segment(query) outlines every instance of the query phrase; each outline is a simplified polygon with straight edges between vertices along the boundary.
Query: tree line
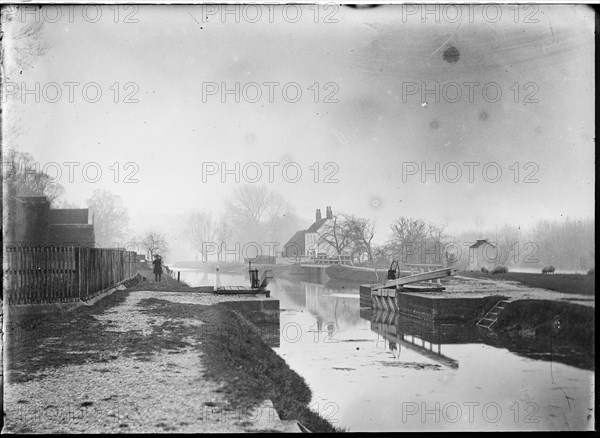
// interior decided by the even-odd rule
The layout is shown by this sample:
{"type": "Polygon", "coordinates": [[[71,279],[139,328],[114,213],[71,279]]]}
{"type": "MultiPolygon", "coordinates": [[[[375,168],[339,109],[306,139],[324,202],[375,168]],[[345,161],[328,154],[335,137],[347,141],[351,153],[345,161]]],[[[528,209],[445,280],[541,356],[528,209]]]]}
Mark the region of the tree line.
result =
{"type": "MultiPolygon", "coordinates": [[[[560,269],[586,270],[595,265],[595,224],[593,219],[567,219],[560,221],[541,220],[528,228],[509,225],[494,229],[468,230],[452,234],[446,233],[446,226],[404,216],[399,217],[390,224],[387,239],[382,243],[374,243],[378,225],[375,220],[339,211],[319,229],[319,243],[329,245],[338,256],[348,254],[354,265],[384,267],[396,260],[405,263],[432,263],[464,269],[468,267],[468,246],[479,239],[485,239],[499,248],[493,259],[498,265],[528,267],[554,266],[560,269]]],[[[308,225],[281,194],[264,186],[244,185],[235,188],[226,201],[223,213],[215,216],[213,212],[193,208],[182,215],[180,231],[176,237],[184,241],[205,260],[211,254],[219,254],[223,247],[233,248],[236,243],[242,247],[250,243],[274,242],[277,246],[273,251],[281,252],[285,243],[299,230],[306,229],[308,225]]],[[[120,196],[98,188],[86,202],[93,214],[96,246],[109,248],[126,241],[135,246],[126,248],[144,253],[151,259],[156,254],[166,255],[169,251],[169,237],[155,226],[130,238],[129,214],[120,196]]],[[[52,208],[77,208],[74,204],[62,200],[65,188],[35,167],[35,160],[31,154],[9,149],[3,158],[3,181],[8,196],[46,196],[52,208]]],[[[249,258],[257,255],[249,252],[249,258]]]]}

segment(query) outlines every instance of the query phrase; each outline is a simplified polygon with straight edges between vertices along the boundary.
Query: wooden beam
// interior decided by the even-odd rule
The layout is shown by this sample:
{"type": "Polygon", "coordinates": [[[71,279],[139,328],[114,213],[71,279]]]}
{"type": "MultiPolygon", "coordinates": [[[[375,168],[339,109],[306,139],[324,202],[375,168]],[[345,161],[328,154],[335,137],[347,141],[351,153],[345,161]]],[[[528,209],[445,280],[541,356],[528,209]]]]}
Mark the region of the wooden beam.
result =
{"type": "Polygon", "coordinates": [[[269,283],[272,278],[273,280],[273,274],[271,270],[265,270],[261,278],[259,286],[259,289],[263,290],[269,283]]]}
{"type": "Polygon", "coordinates": [[[456,274],[457,270],[450,268],[442,269],[413,275],[393,280],[388,280],[382,283],[376,284],[371,286],[372,291],[377,291],[383,289],[390,288],[407,284],[429,280],[432,280],[449,276],[456,274]]]}

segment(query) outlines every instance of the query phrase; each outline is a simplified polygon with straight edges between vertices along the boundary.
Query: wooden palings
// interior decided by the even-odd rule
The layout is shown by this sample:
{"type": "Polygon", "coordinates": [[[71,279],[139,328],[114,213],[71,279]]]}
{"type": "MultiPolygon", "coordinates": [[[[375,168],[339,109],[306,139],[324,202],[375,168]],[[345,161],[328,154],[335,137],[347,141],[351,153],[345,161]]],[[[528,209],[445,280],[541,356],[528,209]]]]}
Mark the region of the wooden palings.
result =
{"type": "Polygon", "coordinates": [[[68,247],[44,246],[7,246],[4,252],[4,275],[5,299],[9,305],[61,302],[67,302],[89,298],[133,276],[137,272],[134,252],[118,250],[67,246],[68,247]]]}

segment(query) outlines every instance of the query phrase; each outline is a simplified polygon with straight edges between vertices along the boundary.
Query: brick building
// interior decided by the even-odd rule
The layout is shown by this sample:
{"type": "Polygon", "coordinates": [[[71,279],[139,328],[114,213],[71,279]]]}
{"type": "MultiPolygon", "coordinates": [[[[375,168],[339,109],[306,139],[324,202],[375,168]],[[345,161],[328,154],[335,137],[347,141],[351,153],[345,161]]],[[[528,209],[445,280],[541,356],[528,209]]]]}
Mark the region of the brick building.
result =
{"type": "Polygon", "coordinates": [[[95,239],[92,214],[89,209],[51,209],[47,198],[43,196],[10,196],[6,206],[7,212],[6,232],[4,238],[7,245],[22,245],[85,246],[94,247],[95,239]]]}

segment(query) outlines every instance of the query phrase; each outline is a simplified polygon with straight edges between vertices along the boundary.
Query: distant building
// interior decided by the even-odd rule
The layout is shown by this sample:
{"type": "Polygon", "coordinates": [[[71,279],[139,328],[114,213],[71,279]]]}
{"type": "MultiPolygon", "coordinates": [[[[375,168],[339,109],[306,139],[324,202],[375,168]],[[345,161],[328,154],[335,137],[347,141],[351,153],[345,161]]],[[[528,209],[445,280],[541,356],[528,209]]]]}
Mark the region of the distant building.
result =
{"type": "Polygon", "coordinates": [[[49,216],[50,204],[45,197],[9,196],[5,207],[7,217],[5,234],[2,239],[8,244],[16,244],[29,245],[46,244],[48,240],[49,220],[49,216]]]}
{"type": "Polygon", "coordinates": [[[93,247],[95,243],[95,238],[93,224],[93,219],[90,210],[86,209],[49,209],[49,244],[58,246],[67,245],[81,245],[93,247]]]}
{"type": "Polygon", "coordinates": [[[288,242],[284,246],[283,253],[284,257],[290,258],[294,258],[300,255],[315,258],[321,254],[325,254],[329,257],[334,257],[338,255],[335,249],[327,243],[322,241],[322,236],[327,227],[324,226],[333,220],[333,213],[331,207],[327,206],[326,215],[323,219],[320,208],[316,210],[315,221],[308,229],[296,232],[288,242]]]}
{"type": "Polygon", "coordinates": [[[498,258],[498,247],[484,239],[478,239],[474,244],[469,247],[469,270],[478,271],[485,267],[486,269],[491,270],[498,264],[497,256],[498,258]]]}
{"type": "Polygon", "coordinates": [[[8,203],[8,214],[6,234],[4,238],[7,244],[32,246],[37,245],[70,246],[86,246],[93,247],[95,243],[95,238],[92,218],[89,209],[51,209],[50,204],[45,196],[38,197],[18,196],[10,196],[8,203]]]}
{"type": "Polygon", "coordinates": [[[305,230],[301,230],[296,232],[288,242],[284,245],[283,252],[283,256],[289,259],[297,259],[305,254],[305,230]]]}
{"type": "Polygon", "coordinates": [[[136,258],[137,268],[140,269],[146,269],[150,266],[148,266],[148,261],[146,260],[146,256],[143,254],[136,254],[136,258]]]}

